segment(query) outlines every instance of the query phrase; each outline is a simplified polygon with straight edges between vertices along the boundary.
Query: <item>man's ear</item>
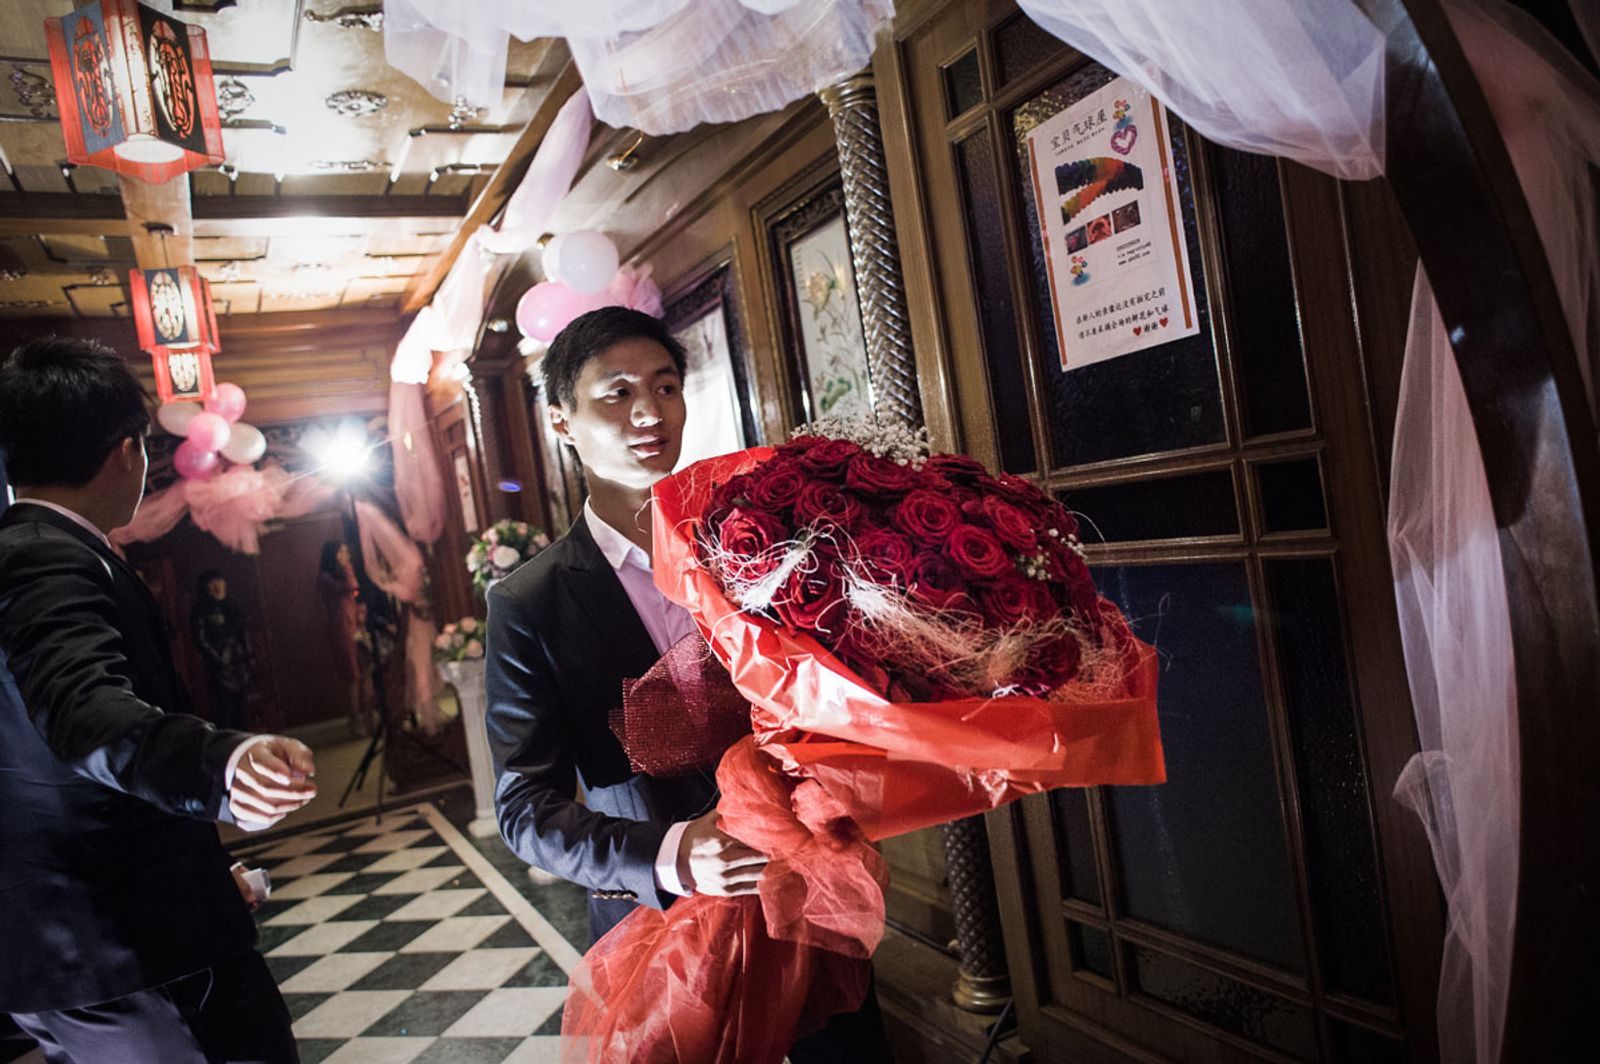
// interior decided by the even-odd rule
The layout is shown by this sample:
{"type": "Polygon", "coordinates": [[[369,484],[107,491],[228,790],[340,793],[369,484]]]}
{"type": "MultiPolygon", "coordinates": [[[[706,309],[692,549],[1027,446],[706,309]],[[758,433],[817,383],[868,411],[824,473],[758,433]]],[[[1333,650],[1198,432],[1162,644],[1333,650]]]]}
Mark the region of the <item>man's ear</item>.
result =
{"type": "Polygon", "coordinates": [[[558,439],[569,446],[572,446],[571,430],[566,414],[560,404],[551,403],[546,405],[548,417],[552,430],[558,439]]]}
{"type": "Polygon", "coordinates": [[[142,438],[137,436],[128,436],[123,439],[116,450],[117,457],[124,471],[133,471],[139,464],[142,445],[142,438]]]}

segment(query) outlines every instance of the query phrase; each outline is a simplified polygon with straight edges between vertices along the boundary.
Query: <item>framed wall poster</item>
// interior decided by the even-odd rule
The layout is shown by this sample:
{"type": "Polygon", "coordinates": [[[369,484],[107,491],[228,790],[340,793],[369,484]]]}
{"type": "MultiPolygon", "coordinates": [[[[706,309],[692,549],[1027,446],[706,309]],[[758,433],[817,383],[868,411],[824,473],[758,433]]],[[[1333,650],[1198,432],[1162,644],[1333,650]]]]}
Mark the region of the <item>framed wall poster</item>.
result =
{"type": "Polygon", "coordinates": [[[1027,147],[1046,258],[1062,370],[1071,370],[1196,334],[1199,322],[1183,231],[1165,107],[1141,87],[1120,77],[1030,130],[1027,147]]]}
{"type": "Polygon", "coordinates": [[[843,188],[836,178],[772,220],[770,230],[774,269],[786,345],[795,355],[801,416],[808,420],[826,416],[873,416],[868,359],[844,210],[843,188]]]}
{"type": "Polygon", "coordinates": [[[457,451],[452,458],[456,485],[461,506],[463,527],[466,532],[473,533],[480,528],[480,520],[476,506],[469,458],[465,452],[457,451]]]}
{"type": "Polygon", "coordinates": [[[686,349],[687,361],[684,391],[688,419],[678,469],[706,457],[729,453],[761,442],[748,368],[748,354],[739,317],[731,261],[724,260],[706,272],[695,274],[665,299],[664,323],[686,349]]]}

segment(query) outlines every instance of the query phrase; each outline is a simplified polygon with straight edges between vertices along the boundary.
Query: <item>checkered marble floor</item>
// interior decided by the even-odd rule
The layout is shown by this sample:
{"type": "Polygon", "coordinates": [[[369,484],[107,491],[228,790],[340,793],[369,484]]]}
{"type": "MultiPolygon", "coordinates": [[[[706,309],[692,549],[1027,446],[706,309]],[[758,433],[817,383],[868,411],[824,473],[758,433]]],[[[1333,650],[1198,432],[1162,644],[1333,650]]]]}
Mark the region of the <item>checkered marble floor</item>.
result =
{"type": "Polygon", "coordinates": [[[233,851],[238,860],[271,871],[273,895],[258,911],[259,943],[293,1016],[304,1064],[531,1064],[557,1061],[558,1035],[568,976],[581,954],[437,808],[424,804],[388,812],[379,823],[370,818],[233,851]]]}

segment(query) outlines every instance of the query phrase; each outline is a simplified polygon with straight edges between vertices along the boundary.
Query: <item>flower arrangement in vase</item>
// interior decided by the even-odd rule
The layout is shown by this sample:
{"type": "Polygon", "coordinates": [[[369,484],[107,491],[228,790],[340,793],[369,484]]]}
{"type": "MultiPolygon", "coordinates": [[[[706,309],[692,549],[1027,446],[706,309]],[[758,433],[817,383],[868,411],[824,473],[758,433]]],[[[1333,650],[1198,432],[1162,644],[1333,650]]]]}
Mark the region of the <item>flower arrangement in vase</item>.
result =
{"type": "Polygon", "coordinates": [[[475,538],[465,560],[472,579],[474,589],[481,598],[487,593],[487,589],[550,545],[550,540],[542,530],[525,522],[506,519],[497,522],[475,538]]]}
{"type": "Polygon", "coordinates": [[[436,664],[442,664],[466,661],[482,661],[485,651],[485,633],[483,623],[474,617],[469,616],[445,625],[433,642],[433,659],[436,664]]]}

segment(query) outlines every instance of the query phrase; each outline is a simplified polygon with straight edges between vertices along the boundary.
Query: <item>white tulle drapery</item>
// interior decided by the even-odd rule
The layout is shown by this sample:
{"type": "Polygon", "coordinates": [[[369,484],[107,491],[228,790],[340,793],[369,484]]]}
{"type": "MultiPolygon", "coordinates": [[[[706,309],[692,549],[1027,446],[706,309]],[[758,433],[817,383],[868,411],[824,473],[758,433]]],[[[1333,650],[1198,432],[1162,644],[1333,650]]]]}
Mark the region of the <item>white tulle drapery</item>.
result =
{"type": "Polygon", "coordinates": [[[589,144],[594,118],[587,91],[581,88],[566,101],[558,112],[516,190],[509,199],[498,223],[494,226],[483,226],[475,233],[479,245],[492,253],[505,255],[522,253],[537,242],[576,178],[589,144]]]}
{"type": "Polygon", "coordinates": [[[893,16],[893,0],[424,0],[402,0],[403,19],[394,17],[392,0],[384,26],[387,60],[444,100],[462,97],[483,107],[500,100],[498,86],[485,85],[484,56],[498,55],[502,74],[508,38],[566,37],[598,119],[617,128],[632,127],[653,135],[684,131],[699,124],[729,122],[776,110],[868,65],[877,30],[893,16]]]}
{"type": "Polygon", "coordinates": [[[1040,26],[1106,66],[1140,83],[1207,138],[1233,148],[1285,157],[1345,179],[1368,179],[1382,174],[1384,36],[1350,0],[1019,0],[1019,6],[1040,26]]]}
{"type": "Polygon", "coordinates": [[[475,345],[484,307],[486,285],[508,255],[520,254],[536,243],[552,215],[570,190],[590,140],[593,118],[586,91],[580,89],[562,106],[496,226],[482,226],[468,238],[463,249],[429,304],[421,309],[398,345],[390,367],[392,381],[425,385],[434,366],[433,352],[465,352],[475,345]]]}
{"type": "Polygon", "coordinates": [[[1441,1061],[1497,1061],[1510,970],[1518,862],[1519,769],[1515,687],[1506,588],[1485,471],[1453,351],[1423,271],[1418,268],[1393,449],[1388,533],[1403,646],[1421,748],[1395,783],[1395,796],[1424,821],[1448,910],[1438,1003],[1438,1032],[1441,1061]]]}
{"type": "Polygon", "coordinates": [[[432,436],[432,426],[426,414],[423,385],[397,381],[391,382],[388,424],[393,454],[395,491],[401,518],[407,532],[417,542],[427,544],[435,542],[443,532],[447,512],[446,489],[439,455],[432,436]]]}
{"type": "MultiPolygon", "coordinates": [[[[1487,480],[1456,363],[1425,277],[1419,269],[1396,427],[1389,523],[1392,564],[1421,750],[1401,774],[1395,792],[1425,823],[1450,912],[1441,972],[1438,1027],[1442,1061],[1499,1060],[1515,928],[1520,807],[1517,705],[1505,583],[1487,480]]],[[[1503,136],[1548,259],[1593,406],[1596,359],[1600,354],[1600,250],[1595,241],[1598,203],[1588,175],[1600,165],[1600,87],[1531,17],[1500,2],[1456,0],[1446,8],[1503,136]]]]}

